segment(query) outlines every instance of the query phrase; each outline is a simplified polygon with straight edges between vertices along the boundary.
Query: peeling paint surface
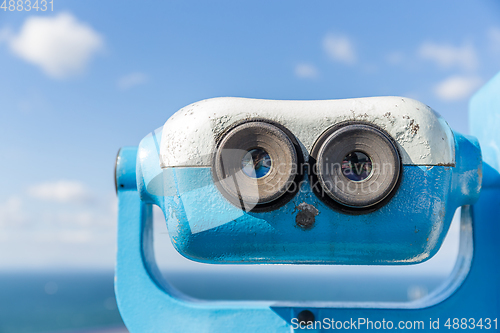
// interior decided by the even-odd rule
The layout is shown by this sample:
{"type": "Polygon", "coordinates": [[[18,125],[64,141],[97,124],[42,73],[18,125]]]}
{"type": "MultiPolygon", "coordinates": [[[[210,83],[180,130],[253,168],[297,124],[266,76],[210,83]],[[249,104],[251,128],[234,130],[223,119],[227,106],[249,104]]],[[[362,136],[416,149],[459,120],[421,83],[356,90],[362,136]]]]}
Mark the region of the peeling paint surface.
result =
{"type": "Polygon", "coordinates": [[[308,230],[314,227],[315,222],[315,218],[319,213],[318,209],[312,205],[303,202],[297,206],[298,213],[297,213],[295,221],[296,221],[296,225],[304,230],[308,230]]]}
{"type": "Polygon", "coordinates": [[[371,123],[384,129],[396,140],[404,165],[436,165],[441,164],[454,165],[455,157],[453,135],[448,125],[439,115],[426,105],[412,99],[397,97],[374,97],[368,98],[315,101],[283,101],[234,98],[218,98],[201,101],[185,107],[173,115],[164,125],[160,158],[162,167],[189,166],[209,166],[217,138],[231,126],[245,120],[262,118],[274,121],[286,127],[295,135],[303,149],[305,160],[318,137],[328,128],[340,122],[353,120],[371,123]]]}

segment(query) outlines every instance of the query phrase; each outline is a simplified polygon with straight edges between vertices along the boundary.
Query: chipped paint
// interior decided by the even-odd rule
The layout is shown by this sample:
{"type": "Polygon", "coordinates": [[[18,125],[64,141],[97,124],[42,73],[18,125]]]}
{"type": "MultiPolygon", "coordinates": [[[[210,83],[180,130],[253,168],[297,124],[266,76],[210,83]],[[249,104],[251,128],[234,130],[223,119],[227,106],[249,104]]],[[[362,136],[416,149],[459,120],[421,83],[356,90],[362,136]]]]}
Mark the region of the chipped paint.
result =
{"type": "Polygon", "coordinates": [[[409,127],[412,134],[415,135],[417,134],[420,127],[419,124],[415,123],[415,121],[413,118],[410,122],[409,127]]]}
{"type": "Polygon", "coordinates": [[[314,206],[303,202],[296,207],[299,211],[296,216],[296,225],[304,230],[308,230],[315,226],[315,218],[319,213],[318,209],[314,206]]]}
{"type": "Polygon", "coordinates": [[[380,127],[389,133],[395,140],[401,153],[403,165],[454,165],[455,157],[453,135],[448,125],[440,116],[427,106],[415,100],[397,97],[373,97],[354,99],[313,101],[283,101],[234,98],[219,98],[202,101],[183,108],[171,117],[164,125],[160,158],[162,167],[193,166],[210,166],[217,139],[228,127],[247,119],[267,119],[282,124],[294,134],[303,148],[304,160],[308,160],[308,154],[318,137],[327,129],[340,122],[354,120],[368,122],[380,127]]]}

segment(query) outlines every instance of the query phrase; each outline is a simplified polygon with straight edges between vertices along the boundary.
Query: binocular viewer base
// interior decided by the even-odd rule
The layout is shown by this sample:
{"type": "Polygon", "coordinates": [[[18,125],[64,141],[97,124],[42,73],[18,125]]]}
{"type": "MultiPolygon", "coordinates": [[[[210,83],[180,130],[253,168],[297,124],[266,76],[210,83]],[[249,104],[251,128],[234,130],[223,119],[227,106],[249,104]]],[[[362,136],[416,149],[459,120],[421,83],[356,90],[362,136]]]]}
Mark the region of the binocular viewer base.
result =
{"type": "MultiPolygon", "coordinates": [[[[500,234],[500,226],[493,217],[500,204],[500,191],[493,189],[485,189],[479,202],[473,207],[462,207],[460,251],[454,271],[445,285],[422,299],[402,305],[389,303],[347,303],[335,304],[305,303],[241,302],[203,301],[192,299],[180,294],[165,281],[156,267],[152,245],[152,205],[142,202],[136,190],[119,190],[118,262],[116,268],[115,288],[119,310],[128,329],[132,332],[288,332],[298,327],[298,319],[303,319],[305,314],[313,313],[306,320],[320,321],[323,329],[333,320],[343,322],[365,318],[374,322],[383,320],[397,324],[402,321],[424,322],[424,328],[429,328],[431,321],[440,320],[441,329],[448,318],[496,319],[500,313],[498,284],[500,272],[497,255],[500,251],[500,244],[493,235],[500,234]]],[[[318,330],[306,329],[311,332],[322,332],[318,330]]]]}

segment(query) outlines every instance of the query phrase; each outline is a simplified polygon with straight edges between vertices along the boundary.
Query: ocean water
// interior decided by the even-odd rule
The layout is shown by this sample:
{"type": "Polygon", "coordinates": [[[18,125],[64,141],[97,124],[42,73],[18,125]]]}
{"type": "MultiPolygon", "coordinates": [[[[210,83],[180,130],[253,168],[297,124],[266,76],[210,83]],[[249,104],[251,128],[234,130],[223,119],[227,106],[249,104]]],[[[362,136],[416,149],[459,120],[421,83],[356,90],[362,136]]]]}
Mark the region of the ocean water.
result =
{"type": "Polygon", "coordinates": [[[83,332],[99,330],[103,332],[127,332],[117,309],[114,295],[113,272],[52,272],[44,273],[38,272],[0,273],[0,333],[55,332],[83,332]]]}
{"type": "MultiPolygon", "coordinates": [[[[237,300],[312,301],[374,301],[405,302],[423,297],[444,281],[442,276],[400,275],[373,275],[357,274],[353,275],[339,274],[318,275],[317,271],[302,270],[300,274],[292,269],[287,279],[283,273],[277,274],[273,271],[256,273],[244,267],[234,267],[229,270],[206,270],[202,273],[194,271],[168,271],[163,274],[170,284],[191,297],[208,300],[237,300]]],[[[113,283],[113,272],[84,272],[60,272],[42,273],[38,272],[0,273],[0,333],[62,332],[97,333],[127,333],[116,306],[113,283]]]]}

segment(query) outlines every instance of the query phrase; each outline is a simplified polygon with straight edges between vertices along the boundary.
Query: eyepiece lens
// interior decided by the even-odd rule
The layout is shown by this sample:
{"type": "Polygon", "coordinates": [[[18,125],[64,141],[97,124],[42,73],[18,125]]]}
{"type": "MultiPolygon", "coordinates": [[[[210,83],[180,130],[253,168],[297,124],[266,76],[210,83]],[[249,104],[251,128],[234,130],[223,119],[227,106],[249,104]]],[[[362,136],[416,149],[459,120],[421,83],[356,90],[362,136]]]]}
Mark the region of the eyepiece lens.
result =
{"type": "Polygon", "coordinates": [[[354,151],[347,154],[344,158],[342,162],[342,174],[347,178],[352,181],[362,181],[366,179],[371,175],[372,169],[372,162],[369,156],[362,152],[358,151],[354,151]]]}
{"type": "Polygon", "coordinates": [[[272,163],[271,157],[269,155],[264,149],[259,148],[255,148],[248,151],[243,158],[241,162],[242,170],[246,175],[252,178],[261,178],[267,175],[271,169],[272,163]]]}

